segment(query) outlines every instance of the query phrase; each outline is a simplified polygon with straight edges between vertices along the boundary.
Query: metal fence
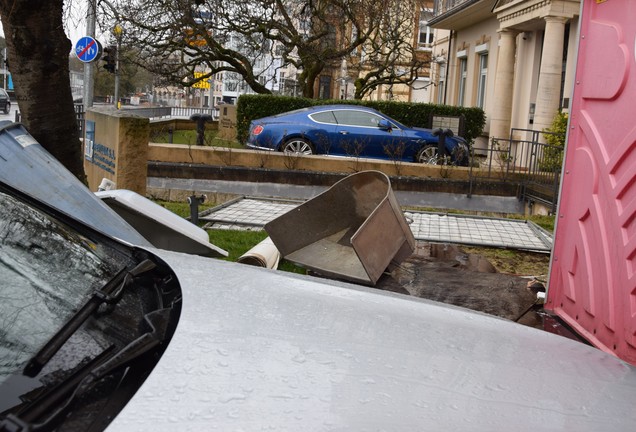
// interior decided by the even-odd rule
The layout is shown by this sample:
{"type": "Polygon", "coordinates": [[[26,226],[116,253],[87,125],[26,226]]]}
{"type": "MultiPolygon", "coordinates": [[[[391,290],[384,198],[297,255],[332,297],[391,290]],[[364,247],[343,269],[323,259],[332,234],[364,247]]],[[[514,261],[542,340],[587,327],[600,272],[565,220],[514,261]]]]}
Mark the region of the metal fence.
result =
{"type": "Polygon", "coordinates": [[[158,118],[182,118],[189,119],[194,114],[209,114],[213,119],[217,120],[219,116],[219,109],[217,108],[178,107],[171,107],[167,106],[157,107],[141,107],[125,106],[124,109],[137,115],[153,119],[158,118]]]}
{"type": "Polygon", "coordinates": [[[219,118],[219,108],[204,108],[182,107],[171,107],[171,112],[170,116],[173,117],[184,118],[188,118],[195,113],[206,114],[210,115],[215,120],[219,118]]]}
{"type": "Polygon", "coordinates": [[[553,213],[556,212],[563,156],[563,147],[542,142],[541,137],[548,135],[563,136],[563,134],[536,131],[527,129],[512,129],[508,139],[492,138],[487,149],[481,150],[479,154],[472,157],[469,177],[470,181],[470,195],[485,184],[499,183],[503,185],[516,187],[518,198],[528,203],[539,202],[549,207],[553,213]],[[525,136],[527,139],[515,139],[514,136],[525,136]]]}
{"type": "Polygon", "coordinates": [[[80,135],[80,137],[83,137],[85,128],[85,113],[83,104],[75,104],[74,107],[80,135]]]}
{"type": "MultiPolygon", "coordinates": [[[[80,137],[83,136],[85,124],[85,117],[84,106],[81,104],[74,104],[74,108],[80,134],[80,137]]],[[[15,117],[14,121],[17,123],[21,122],[21,115],[20,111],[15,111],[15,117]]]]}
{"type": "MultiPolygon", "coordinates": [[[[191,115],[197,113],[207,114],[211,115],[214,119],[218,119],[219,115],[219,110],[214,108],[195,108],[173,107],[142,107],[138,108],[126,108],[126,110],[133,112],[137,115],[151,119],[156,118],[162,118],[166,117],[171,118],[190,118],[191,115]]],[[[80,134],[80,137],[83,136],[85,127],[85,113],[83,104],[74,104],[74,108],[80,134]]],[[[16,111],[14,121],[18,123],[21,122],[21,115],[20,111],[16,111]]]]}

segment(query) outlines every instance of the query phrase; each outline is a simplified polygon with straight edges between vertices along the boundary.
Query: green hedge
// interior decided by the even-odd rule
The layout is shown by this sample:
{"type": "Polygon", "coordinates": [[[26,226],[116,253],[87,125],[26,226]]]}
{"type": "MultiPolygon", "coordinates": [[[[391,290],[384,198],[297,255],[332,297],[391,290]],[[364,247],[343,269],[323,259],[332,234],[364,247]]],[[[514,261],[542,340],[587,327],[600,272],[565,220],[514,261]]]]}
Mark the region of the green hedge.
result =
{"type": "Polygon", "coordinates": [[[465,130],[464,137],[470,144],[480,135],[485,125],[485,113],[481,108],[471,107],[473,108],[431,104],[383,101],[339,100],[322,100],[269,95],[240,95],[237,106],[237,138],[240,143],[246,143],[249,132],[249,125],[252,120],[314,105],[337,104],[343,103],[367,106],[375,109],[409,126],[416,127],[429,127],[430,115],[455,116],[463,115],[465,119],[465,130]]]}

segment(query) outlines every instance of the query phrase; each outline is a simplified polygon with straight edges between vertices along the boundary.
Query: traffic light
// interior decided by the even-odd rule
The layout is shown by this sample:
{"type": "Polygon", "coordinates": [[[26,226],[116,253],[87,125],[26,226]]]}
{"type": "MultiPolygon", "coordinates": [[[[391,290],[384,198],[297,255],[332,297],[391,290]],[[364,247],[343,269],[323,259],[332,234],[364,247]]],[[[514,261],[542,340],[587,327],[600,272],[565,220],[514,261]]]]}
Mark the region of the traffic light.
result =
{"type": "Polygon", "coordinates": [[[103,51],[104,55],[101,59],[106,63],[102,66],[109,72],[112,73],[116,73],[116,61],[117,49],[115,45],[106,46],[103,51]]]}

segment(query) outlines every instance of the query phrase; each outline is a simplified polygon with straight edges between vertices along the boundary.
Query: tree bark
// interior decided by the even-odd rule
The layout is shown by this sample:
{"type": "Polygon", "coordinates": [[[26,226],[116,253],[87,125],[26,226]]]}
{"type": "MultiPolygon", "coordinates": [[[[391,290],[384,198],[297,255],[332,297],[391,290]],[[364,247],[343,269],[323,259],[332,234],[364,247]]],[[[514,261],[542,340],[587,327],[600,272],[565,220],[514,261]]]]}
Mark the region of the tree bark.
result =
{"type": "Polygon", "coordinates": [[[0,14],[6,39],[9,63],[22,122],[33,137],[80,180],[85,181],[79,132],[70,85],[69,70],[69,55],[72,45],[64,32],[63,23],[63,0],[0,0],[0,14]]]}

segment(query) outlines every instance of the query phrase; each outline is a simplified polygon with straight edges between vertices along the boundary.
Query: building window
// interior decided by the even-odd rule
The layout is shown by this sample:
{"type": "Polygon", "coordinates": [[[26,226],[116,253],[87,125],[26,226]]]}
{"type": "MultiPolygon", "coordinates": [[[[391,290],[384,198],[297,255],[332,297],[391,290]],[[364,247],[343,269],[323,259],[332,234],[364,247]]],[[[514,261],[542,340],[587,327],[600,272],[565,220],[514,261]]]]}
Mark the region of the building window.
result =
{"type": "Polygon", "coordinates": [[[437,89],[438,93],[437,98],[437,104],[444,104],[445,102],[446,75],[446,64],[439,64],[439,77],[437,89]]]}
{"type": "Polygon", "coordinates": [[[488,59],[488,53],[486,52],[479,55],[479,71],[477,93],[477,106],[483,109],[485,104],[486,88],[487,77],[488,59]]]}
{"type": "Polygon", "coordinates": [[[434,38],[433,29],[429,26],[428,22],[433,16],[433,9],[422,9],[420,13],[419,28],[418,49],[428,50],[432,49],[433,40],[434,38]]]}
{"type": "Polygon", "coordinates": [[[459,78],[458,82],[459,86],[458,89],[457,106],[464,106],[465,92],[466,88],[467,74],[467,61],[466,57],[462,57],[458,59],[459,61],[459,78]]]}
{"type": "Polygon", "coordinates": [[[329,76],[321,76],[319,82],[319,99],[330,99],[331,97],[331,77],[329,76]]]}

